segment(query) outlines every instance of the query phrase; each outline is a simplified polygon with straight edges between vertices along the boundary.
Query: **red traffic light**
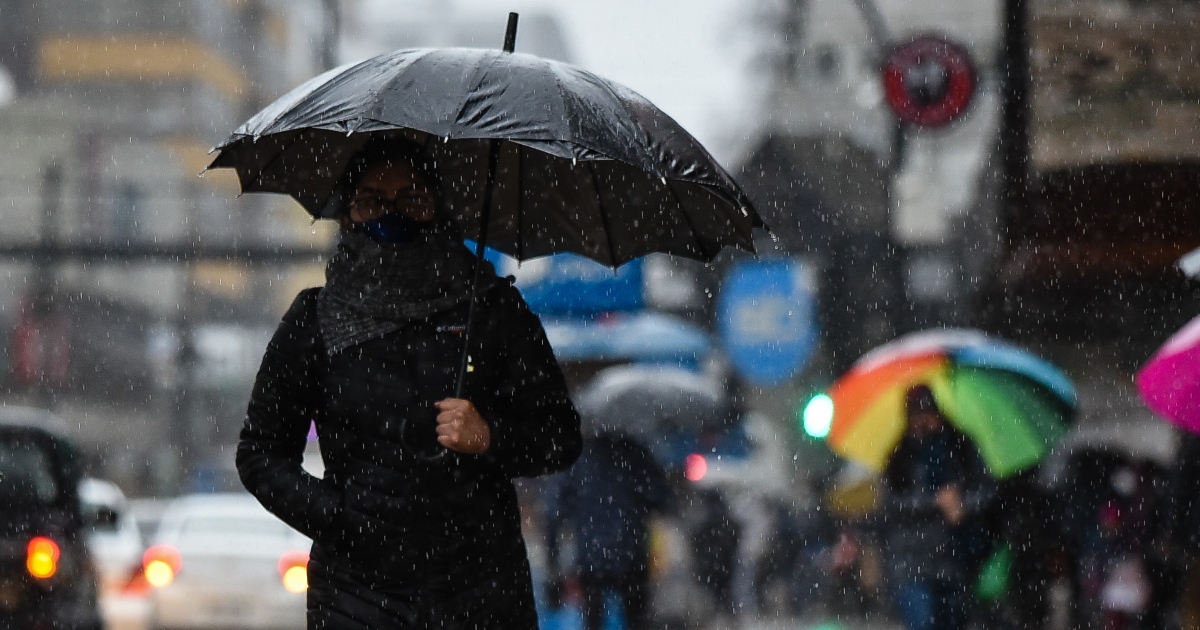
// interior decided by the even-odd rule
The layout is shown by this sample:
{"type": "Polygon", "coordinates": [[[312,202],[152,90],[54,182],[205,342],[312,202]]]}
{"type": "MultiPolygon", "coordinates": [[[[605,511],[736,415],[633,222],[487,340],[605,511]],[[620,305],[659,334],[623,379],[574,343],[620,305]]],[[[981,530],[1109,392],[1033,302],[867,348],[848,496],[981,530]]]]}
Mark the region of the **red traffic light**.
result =
{"type": "Polygon", "coordinates": [[[966,48],[939,36],[925,35],[899,45],[889,52],[883,63],[882,78],[886,102],[901,122],[918,127],[927,128],[941,127],[957,119],[971,103],[977,84],[977,72],[966,48]]]}

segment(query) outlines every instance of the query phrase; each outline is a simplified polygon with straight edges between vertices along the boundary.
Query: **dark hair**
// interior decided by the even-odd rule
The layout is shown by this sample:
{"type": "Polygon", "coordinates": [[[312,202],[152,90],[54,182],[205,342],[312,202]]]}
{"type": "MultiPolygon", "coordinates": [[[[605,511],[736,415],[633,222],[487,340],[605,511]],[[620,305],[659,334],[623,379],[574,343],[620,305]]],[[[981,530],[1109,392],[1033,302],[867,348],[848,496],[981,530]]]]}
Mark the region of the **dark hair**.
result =
{"type": "Polygon", "coordinates": [[[929,386],[923,384],[919,384],[909,388],[905,394],[905,411],[909,414],[920,412],[931,412],[941,415],[933,393],[929,386]]]}
{"type": "Polygon", "coordinates": [[[381,163],[402,162],[412,167],[424,179],[435,199],[438,213],[442,210],[441,181],[436,168],[436,163],[419,144],[405,138],[384,137],[371,140],[350,158],[342,176],[322,215],[328,218],[334,218],[345,215],[349,210],[350,201],[362,176],[373,167],[381,163]]]}

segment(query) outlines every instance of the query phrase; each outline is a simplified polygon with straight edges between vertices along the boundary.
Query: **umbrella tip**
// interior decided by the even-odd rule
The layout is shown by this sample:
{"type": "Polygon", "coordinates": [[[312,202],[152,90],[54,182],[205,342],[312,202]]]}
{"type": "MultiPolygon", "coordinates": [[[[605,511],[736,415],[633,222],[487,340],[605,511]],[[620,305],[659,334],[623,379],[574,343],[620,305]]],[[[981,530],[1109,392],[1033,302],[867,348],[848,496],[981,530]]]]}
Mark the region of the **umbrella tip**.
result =
{"type": "Polygon", "coordinates": [[[515,48],[518,19],[518,13],[514,12],[509,12],[503,47],[503,51],[509,53],[514,52],[515,48]]]}

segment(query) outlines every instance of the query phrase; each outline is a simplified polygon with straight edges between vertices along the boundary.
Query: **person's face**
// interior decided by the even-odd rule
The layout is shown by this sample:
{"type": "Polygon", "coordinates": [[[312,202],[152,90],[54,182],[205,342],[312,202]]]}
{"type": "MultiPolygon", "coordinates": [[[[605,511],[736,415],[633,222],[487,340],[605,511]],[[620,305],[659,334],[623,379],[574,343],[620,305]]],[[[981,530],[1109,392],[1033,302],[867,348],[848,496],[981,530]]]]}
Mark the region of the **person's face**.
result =
{"type": "Polygon", "coordinates": [[[916,411],[909,415],[909,433],[916,438],[921,439],[934,434],[941,428],[942,422],[938,414],[930,411],[916,411]]]}
{"type": "Polygon", "coordinates": [[[399,159],[373,165],[361,176],[350,203],[349,219],[355,223],[375,220],[389,213],[395,213],[416,221],[426,222],[434,219],[436,212],[435,198],[425,178],[406,161],[399,159]]]}

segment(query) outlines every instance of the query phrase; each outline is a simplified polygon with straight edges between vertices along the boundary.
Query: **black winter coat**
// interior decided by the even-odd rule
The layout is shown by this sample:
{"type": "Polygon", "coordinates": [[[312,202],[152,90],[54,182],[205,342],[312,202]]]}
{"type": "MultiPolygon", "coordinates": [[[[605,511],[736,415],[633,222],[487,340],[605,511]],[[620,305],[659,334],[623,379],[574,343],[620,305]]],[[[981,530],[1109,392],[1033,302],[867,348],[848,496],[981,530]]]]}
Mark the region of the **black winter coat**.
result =
{"type": "Polygon", "coordinates": [[[237,453],[237,467],[244,486],[272,513],[314,540],[309,571],[309,626],[320,628],[537,628],[530,577],[513,478],[560,471],[572,465],[581,451],[579,418],[567,395],[563,377],[538,320],[512,285],[503,282],[480,296],[464,397],[472,401],[491,427],[491,446],[482,456],[452,453],[437,460],[413,455],[437,453],[434,402],[453,395],[467,309],[464,305],[329,356],[321,340],[315,307],[320,289],[303,290],[285,315],[267,349],[257,377],[237,453]],[[326,469],[322,480],[301,469],[302,454],[313,419],[326,469]]]}
{"type": "Polygon", "coordinates": [[[652,511],[661,511],[674,500],[666,474],[648,450],[632,438],[617,434],[605,434],[588,441],[577,464],[564,474],[554,478],[555,485],[547,512],[547,540],[551,557],[557,560],[558,531],[568,524],[572,527],[575,547],[573,556],[579,572],[599,579],[615,579],[647,570],[649,554],[649,519],[652,511]]]}
{"type": "Polygon", "coordinates": [[[990,549],[985,530],[977,520],[993,500],[995,485],[976,449],[964,435],[948,425],[923,444],[906,435],[893,454],[884,473],[879,517],[890,576],[896,587],[912,582],[938,579],[961,583],[974,577],[979,564],[990,549]],[[965,517],[958,525],[950,525],[936,502],[937,491],[948,485],[955,485],[960,489],[965,517]]]}

